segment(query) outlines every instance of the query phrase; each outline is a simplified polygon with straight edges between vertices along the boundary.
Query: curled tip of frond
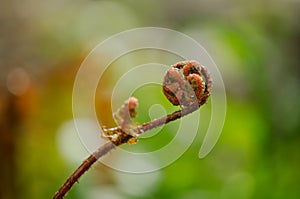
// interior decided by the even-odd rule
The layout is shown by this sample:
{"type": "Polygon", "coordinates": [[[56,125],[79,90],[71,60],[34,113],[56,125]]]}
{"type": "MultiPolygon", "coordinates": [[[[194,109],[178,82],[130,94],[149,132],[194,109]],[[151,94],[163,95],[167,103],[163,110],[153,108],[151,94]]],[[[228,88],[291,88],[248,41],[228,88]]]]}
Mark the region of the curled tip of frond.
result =
{"type": "Polygon", "coordinates": [[[208,71],[203,65],[196,61],[183,61],[175,64],[171,66],[169,70],[165,74],[163,82],[163,91],[168,100],[174,105],[179,105],[188,106],[194,104],[197,102],[199,106],[204,104],[208,99],[211,93],[212,85],[212,80],[208,71]]]}

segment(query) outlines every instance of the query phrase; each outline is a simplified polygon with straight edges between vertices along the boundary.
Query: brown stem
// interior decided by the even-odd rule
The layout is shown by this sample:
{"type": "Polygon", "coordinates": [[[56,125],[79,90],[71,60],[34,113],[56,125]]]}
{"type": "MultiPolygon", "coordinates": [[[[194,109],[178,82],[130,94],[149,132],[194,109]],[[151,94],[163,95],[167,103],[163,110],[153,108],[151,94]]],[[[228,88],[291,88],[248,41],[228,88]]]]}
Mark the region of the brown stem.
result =
{"type": "Polygon", "coordinates": [[[52,198],[55,199],[62,199],[71,188],[74,184],[74,183],[78,181],[81,176],[96,162],[98,158],[99,158],[107,153],[116,146],[116,145],[111,142],[108,142],[100,147],[92,154],[85,160],[82,163],[70,176],[57,192],[56,192],[54,197],[52,198]]]}
{"type": "MultiPolygon", "coordinates": [[[[177,105],[181,104],[185,105],[182,109],[155,120],[142,124],[132,131],[137,134],[132,135],[123,131],[123,130],[127,123],[128,118],[124,118],[121,127],[117,128],[113,128],[113,130],[108,129],[108,132],[113,134],[117,131],[117,137],[110,139],[112,141],[103,145],[83,162],[67,180],[55,194],[54,199],[62,199],[74,184],[92,165],[98,159],[117,146],[126,143],[130,143],[130,139],[143,133],[152,129],[180,118],[196,110],[205,103],[210,95],[212,86],[212,80],[208,71],[199,63],[195,61],[185,61],[183,62],[179,62],[172,66],[166,74],[163,83],[163,91],[167,98],[173,105],[177,105]],[[187,82],[183,80],[178,71],[173,68],[183,69],[183,73],[188,81],[188,86],[192,87],[197,98],[196,103],[194,98],[195,96],[183,87],[179,89],[177,88],[185,82],[187,86],[187,82]]],[[[128,110],[129,108],[130,117],[132,117],[136,114],[135,109],[137,105],[137,101],[135,98],[131,98],[126,102],[128,110]]]]}
{"type": "MultiPolygon", "coordinates": [[[[100,147],[83,162],[71,175],[55,194],[56,195],[52,198],[55,199],[62,199],[66,194],[79,179],[97,160],[98,159],[103,156],[115,147],[125,143],[132,137],[131,135],[124,133],[121,138],[114,142],[109,142],[100,147]]],[[[194,105],[192,105],[179,110],[158,119],[145,123],[144,124],[137,127],[137,131],[139,135],[145,132],[180,118],[190,113],[191,113],[199,108],[198,104],[194,105]]]]}
{"type": "Polygon", "coordinates": [[[191,113],[199,108],[199,105],[196,103],[195,105],[191,105],[180,110],[178,110],[172,113],[162,117],[158,119],[154,119],[154,120],[143,124],[143,125],[137,127],[139,135],[140,134],[141,134],[152,129],[168,123],[175,120],[180,118],[190,113],[191,113]]]}

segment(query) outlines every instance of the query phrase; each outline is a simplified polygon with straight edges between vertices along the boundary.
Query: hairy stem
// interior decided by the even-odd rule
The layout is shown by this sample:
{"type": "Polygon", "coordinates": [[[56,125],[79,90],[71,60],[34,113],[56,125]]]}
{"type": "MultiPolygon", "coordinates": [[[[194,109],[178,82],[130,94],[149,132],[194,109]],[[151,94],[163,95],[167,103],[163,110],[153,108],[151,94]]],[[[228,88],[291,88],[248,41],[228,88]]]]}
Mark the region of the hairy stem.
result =
{"type": "MultiPolygon", "coordinates": [[[[55,199],[62,199],[66,194],[85,172],[101,157],[108,153],[111,150],[117,146],[121,145],[122,144],[127,143],[128,140],[134,136],[124,133],[121,139],[119,139],[115,142],[109,142],[100,147],[84,161],[82,163],[70,176],[66,181],[55,194],[56,195],[52,198],[55,199]]],[[[184,116],[197,110],[199,107],[198,103],[194,104],[196,105],[192,105],[179,110],[155,120],[145,123],[135,128],[137,128],[138,135],[139,134],[141,134],[145,132],[180,118],[184,116]]]]}

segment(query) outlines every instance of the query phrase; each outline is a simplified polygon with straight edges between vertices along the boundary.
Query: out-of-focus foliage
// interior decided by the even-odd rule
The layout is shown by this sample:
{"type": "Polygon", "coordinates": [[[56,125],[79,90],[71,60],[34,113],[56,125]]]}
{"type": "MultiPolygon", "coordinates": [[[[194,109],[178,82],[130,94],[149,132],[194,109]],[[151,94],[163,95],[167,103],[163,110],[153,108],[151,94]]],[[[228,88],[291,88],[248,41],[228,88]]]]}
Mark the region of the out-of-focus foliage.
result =
{"type": "MultiPolygon", "coordinates": [[[[250,198],[297,199],[300,195],[299,187],[300,181],[300,109],[297,105],[300,101],[300,58],[300,33],[299,14],[300,4],[299,0],[241,1],[216,0],[212,1],[157,1],[135,1],[131,0],[99,1],[33,1],[3,0],[0,7],[0,141],[1,154],[0,198],[50,198],[71,172],[77,167],[87,154],[77,135],[72,122],[72,88],[76,73],[81,63],[90,50],[100,42],[112,35],[131,28],[147,26],[157,26],[169,28],[188,34],[204,46],[217,64],[224,80],[227,97],[227,116],[222,134],[214,150],[205,159],[199,159],[197,155],[204,136],[201,129],[206,129],[210,119],[204,117],[209,108],[203,106],[201,113],[200,130],[192,145],[183,156],[171,165],[157,172],[140,175],[134,175],[118,172],[99,164],[93,167],[68,194],[67,198],[172,198],[180,199],[205,198],[237,199],[250,198]]],[[[150,84],[132,93],[140,100],[137,121],[143,122],[165,114],[161,107],[151,107],[157,103],[162,104],[167,113],[175,110],[164,97],[159,86],[150,84]]],[[[99,82],[97,97],[98,117],[102,124],[110,127],[114,125],[110,108],[110,99],[107,95],[112,92],[113,86],[122,74],[116,70],[118,61],[107,71],[99,82]]],[[[129,150],[147,151],[156,149],[170,142],[172,130],[177,128],[179,123],[175,122],[163,128],[161,132],[150,139],[141,139],[137,145],[124,147],[129,150]]],[[[147,63],[150,53],[137,52],[132,55],[132,63],[147,63]]],[[[170,56],[169,60],[176,59],[170,56]]]]}

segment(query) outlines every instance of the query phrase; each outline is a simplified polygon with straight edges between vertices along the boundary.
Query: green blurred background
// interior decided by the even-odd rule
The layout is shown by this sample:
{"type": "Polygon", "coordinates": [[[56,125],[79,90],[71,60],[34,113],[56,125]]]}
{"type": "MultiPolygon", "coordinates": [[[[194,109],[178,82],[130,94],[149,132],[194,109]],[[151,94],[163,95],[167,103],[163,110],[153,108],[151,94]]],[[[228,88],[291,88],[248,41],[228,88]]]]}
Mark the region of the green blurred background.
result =
{"type": "MultiPolygon", "coordinates": [[[[300,109],[298,105],[300,101],[300,22],[300,1],[296,0],[236,1],[238,0],[188,1],[135,1],[131,0],[99,1],[35,1],[1,0],[0,12],[0,145],[1,151],[0,198],[50,198],[69,175],[88,154],[79,141],[72,122],[72,89],[77,70],[86,55],[100,42],[112,35],[128,29],[147,26],[156,26],[170,28],[184,33],[198,40],[207,50],[218,66],[225,84],[227,97],[227,115],[222,134],[217,144],[211,153],[202,160],[197,157],[203,138],[201,131],[187,152],[173,164],[159,171],[141,175],[135,175],[118,172],[98,163],[76,184],[66,198],[96,198],[131,199],[146,198],[205,199],[284,198],[295,199],[300,197],[300,133],[300,109]]],[[[158,88],[149,86],[135,92],[140,102],[139,113],[147,113],[138,116],[139,121],[147,121],[149,117],[147,112],[151,104],[161,102],[169,113],[171,109],[158,88]]],[[[109,98],[99,94],[97,105],[99,109],[99,120],[108,126],[114,126],[111,114],[109,98]]],[[[167,141],[153,137],[154,141],[141,141],[135,147],[156,148],[155,144],[162,145],[167,141]]],[[[108,92],[116,78],[113,72],[108,72],[105,80],[108,85],[102,84],[102,91],[108,92]]],[[[208,119],[202,116],[205,130],[208,119]]],[[[152,114],[157,114],[162,109],[157,108],[152,114]]],[[[208,108],[203,107],[204,116],[208,108]]]]}

